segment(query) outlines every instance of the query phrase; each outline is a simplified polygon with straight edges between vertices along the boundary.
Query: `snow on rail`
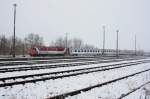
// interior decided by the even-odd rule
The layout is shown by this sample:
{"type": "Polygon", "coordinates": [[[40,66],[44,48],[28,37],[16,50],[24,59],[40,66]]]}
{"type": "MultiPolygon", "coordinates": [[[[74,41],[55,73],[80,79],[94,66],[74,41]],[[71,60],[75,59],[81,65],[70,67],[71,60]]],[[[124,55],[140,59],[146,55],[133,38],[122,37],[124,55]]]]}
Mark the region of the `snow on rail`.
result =
{"type": "MultiPolygon", "coordinates": [[[[33,83],[22,85],[16,85],[12,87],[0,88],[0,98],[12,98],[12,97],[16,99],[24,98],[31,99],[37,99],[46,98],[48,97],[57,95],[71,91],[72,91],[83,88],[97,84],[105,82],[117,78],[141,71],[147,69],[149,69],[150,67],[149,68],[150,63],[144,63],[146,64],[142,64],[135,66],[127,67],[111,70],[98,72],[86,74],[76,76],[72,77],[63,78],[63,79],[50,80],[43,82],[38,82],[34,84],[33,83]]],[[[141,79],[145,79],[142,81],[145,81],[146,77],[150,74],[145,73],[143,75],[144,78],[141,79]]]]}

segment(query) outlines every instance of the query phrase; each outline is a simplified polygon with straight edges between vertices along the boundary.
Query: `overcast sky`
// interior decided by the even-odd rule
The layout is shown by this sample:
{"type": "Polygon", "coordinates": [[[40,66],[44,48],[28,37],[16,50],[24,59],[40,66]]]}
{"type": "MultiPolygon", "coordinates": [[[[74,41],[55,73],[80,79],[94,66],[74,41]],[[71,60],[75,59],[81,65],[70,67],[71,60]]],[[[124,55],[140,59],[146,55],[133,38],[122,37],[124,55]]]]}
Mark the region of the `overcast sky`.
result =
{"type": "Polygon", "coordinates": [[[105,25],[106,27],[106,48],[115,48],[116,44],[116,30],[119,29],[119,49],[134,49],[134,39],[135,33],[137,36],[137,49],[142,49],[150,51],[150,0],[0,0],[0,34],[4,34],[7,36],[11,36],[13,33],[13,4],[17,2],[17,12],[16,31],[16,35],[21,38],[25,37],[29,33],[37,33],[44,38],[45,43],[48,44],[52,41],[61,36],[64,37],[66,32],[68,33],[68,38],[74,38],[74,37],[82,39],[85,43],[94,45],[102,49],[102,41],[103,33],[102,26],[105,25]]]}

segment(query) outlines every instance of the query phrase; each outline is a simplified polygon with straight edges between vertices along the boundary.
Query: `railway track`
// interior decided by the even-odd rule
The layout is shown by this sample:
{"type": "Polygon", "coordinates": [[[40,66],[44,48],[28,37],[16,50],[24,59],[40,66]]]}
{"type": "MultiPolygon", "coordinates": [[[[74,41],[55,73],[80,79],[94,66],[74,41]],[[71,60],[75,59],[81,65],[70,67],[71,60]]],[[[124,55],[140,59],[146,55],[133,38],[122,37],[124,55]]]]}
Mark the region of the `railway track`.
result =
{"type": "MultiPolygon", "coordinates": [[[[54,56],[52,57],[29,57],[15,58],[1,58],[0,61],[22,61],[27,60],[25,61],[32,60],[41,60],[41,59],[46,60],[50,60],[53,59],[51,60],[56,59],[66,59],[79,58],[90,58],[88,57],[80,57],[66,56],[61,56],[57,57],[56,55],[56,57],[54,56]]],[[[94,57],[89,57],[92,58],[96,58],[94,57]]]]}
{"type": "MultiPolygon", "coordinates": [[[[70,67],[84,65],[96,64],[103,63],[115,62],[124,61],[124,59],[118,59],[120,60],[116,59],[118,60],[114,59],[116,60],[111,59],[113,60],[108,60],[100,61],[102,60],[98,61],[100,60],[96,61],[87,61],[79,62],[69,63],[55,64],[40,65],[36,66],[23,66],[19,67],[21,66],[13,67],[13,66],[9,68],[8,67],[0,68],[0,73],[12,72],[17,71],[23,71],[32,70],[47,69],[53,68],[66,67],[70,67]]],[[[138,60],[136,59],[125,59],[128,60],[138,60]]]]}
{"type": "MultiPolygon", "coordinates": [[[[16,63],[14,63],[10,66],[9,66],[11,63],[7,66],[3,67],[5,66],[0,66],[0,73],[10,72],[19,71],[35,70],[44,69],[54,68],[61,67],[65,67],[70,66],[70,67],[74,66],[87,65],[92,64],[103,63],[114,62],[125,61],[130,60],[134,60],[145,59],[143,58],[129,58],[125,59],[114,59],[106,60],[94,59],[94,61],[92,60],[85,61],[84,59],[84,62],[81,58],[79,62],[73,64],[71,63],[67,63],[65,61],[57,61],[57,62],[56,64],[52,64],[56,62],[53,61],[51,64],[47,64],[49,63],[48,61],[45,65],[43,62],[44,65],[41,64],[37,66],[36,65],[28,66],[30,65],[25,66],[19,65],[21,66],[17,65],[18,66],[12,65],[16,63]],[[62,63],[60,62],[65,62],[65,63],[61,64],[61,65],[57,63],[62,63]]],[[[77,60],[73,60],[73,62],[79,61],[77,60]]],[[[25,65],[24,63],[23,65],[25,65]]]]}
{"type": "Polygon", "coordinates": [[[55,68],[66,67],[70,67],[84,65],[95,64],[102,63],[100,62],[94,61],[96,62],[90,61],[92,62],[82,62],[68,63],[58,64],[54,64],[50,65],[52,64],[47,65],[37,66],[32,66],[22,67],[18,67],[4,68],[0,68],[0,73],[12,72],[17,71],[22,71],[33,70],[46,69],[55,68]]]}
{"type": "MultiPolygon", "coordinates": [[[[37,61],[42,59],[43,60],[50,60],[63,59],[88,59],[86,58],[90,59],[88,58],[92,59],[99,58],[108,59],[117,58],[113,56],[114,57],[108,57],[96,56],[98,57],[90,56],[82,56],[84,57],[80,56],[61,56],[57,57],[53,56],[54,57],[35,57],[21,58],[0,58],[0,61],[5,61],[9,62],[10,61],[15,61],[13,62],[18,61],[27,61],[31,60],[29,61],[36,60],[34,61],[38,60],[37,61]]],[[[125,57],[121,57],[121,56],[118,58],[123,58],[125,57]]],[[[127,56],[127,58],[128,58],[128,57],[127,56]]]]}
{"type": "MultiPolygon", "coordinates": [[[[129,78],[137,75],[140,74],[150,71],[150,69],[148,69],[138,72],[125,76],[121,77],[108,81],[107,81],[103,83],[98,84],[84,88],[77,90],[62,94],[47,98],[48,99],[64,99],[69,96],[73,96],[82,93],[80,92],[85,92],[95,88],[104,86],[115,82],[129,78]]],[[[128,93],[123,96],[122,96],[117,99],[122,99],[123,98],[129,94],[137,90],[139,88],[136,88],[136,89],[128,93]]],[[[149,83],[148,81],[147,83],[149,83]]]]}
{"type": "Polygon", "coordinates": [[[7,66],[22,65],[26,65],[41,64],[45,64],[54,63],[69,62],[85,61],[90,61],[94,60],[92,61],[97,60],[112,60],[112,59],[115,60],[116,59],[117,60],[121,60],[119,59],[114,58],[110,59],[108,59],[98,58],[100,59],[96,58],[91,58],[93,59],[89,58],[90,59],[84,58],[85,59],[81,58],[77,58],[79,59],[60,59],[46,60],[35,60],[21,61],[1,61],[0,64],[1,68],[3,66],[7,66]]]}
{"type": "Polygon", "coordinates": [[[26,65],[41,64],[56,63],[66,62],[70,62],[83,61],[99,60],[125,60],[140,59],[144,59],[144,57],[129,58],[123,57],[125,58],[119,58],[119,59],[115,57],[106,58],[100,57],[99,58],[95,57],[96,58],[74,58],[68,59],[70,58],[66,59],[60,59],[62,58],[58,59],[45,59],[41,58],[41,60],[26,60],[16,61],[18,60],[8,61],[9,60],[5,61],[0,61],[0,67],[5,66],[9,66],[22,65],[26,65]]]}
{"type": "Polygon", "coordinates": [[[0,81],[4,82],[0,84],[0,87],[12,86],[14,85],[23,84],[30,83],[34,83],[38,81],[43,81],[52,79],[56,79],[61,78],[74,76],[90,73],[103,71],[115,69],[120,68],[131,66],[134,66],[139,64],[146,63],[150,62],[150,60],[146,60],[144,61],[128,62],[124,63],[112,64],[113,65],[98,66],[94,67],[86,68],[79,69],[69,70],[54,72],[46,73],[36,74],[28,75],[18,76],[10,77],[0,78],[0,81]],[[25,79],[28,78],[29,78],[30,76],[30,79],[25,79]],[[23,80],[20,80],[21,78],[23,80]],[[31,78],[32,76],[32,80],[31,78]],[[19,80],[17,80],[18,78],[19,80]]]}
{"type": "MultiPolygon", "coordinates": [[[[54,56],[50,57],[29,57],[15,58],[10,58],[12,57],[8,58],[10,57],[6,58],[0,58],[0,61],[23,61],[27,60],[25,61],[32,60],[42,60],[40,59],[47,60],[60,59],[74,59],[74,58],[78,59],[79,58],[84,58],[82,59],[87,58],[92,58],[90,59],[95,58],[104,58],[108,59],[109,57],[109,59],[113,58],[117,58],[114,56],[96,56],[98,57],[92,56],[54,56]]],[[[124,58],[124,56],[119,56],[119,58],[124,58]]],[[[130,55],[129,57],[131,57],[130,55]]],[[[141,57],[141,56],[140,55],[140,57],[141,57]]],[[[128,57],[127,56],[127,58],[128,58],[128,57]]]]}
{"type": "Polygon", "coordinates": [[[147,82],[136,88],[132,89],[132,91],[126,93],[121,95],[118,99],[122,99],[133,93],[138,90],[145,86],[145,85],[150,84],[150,80],[149,82],[147,82]]]}
{"type": "Polygon", "coordinates": [[[68,62],[73,62],[80,61],[84,61],[97,60],[95,59],[84,59],[80,58],[82,59],[60,59],[46,60],[35,60],[21,61],[4,61],[0,62],[0,66],[2,67],[3,66],[8,66],[21,65],[27,65],[40,64],[46,64],[47,62],[47,64],[51,63],[55,63],[68,62]]]}

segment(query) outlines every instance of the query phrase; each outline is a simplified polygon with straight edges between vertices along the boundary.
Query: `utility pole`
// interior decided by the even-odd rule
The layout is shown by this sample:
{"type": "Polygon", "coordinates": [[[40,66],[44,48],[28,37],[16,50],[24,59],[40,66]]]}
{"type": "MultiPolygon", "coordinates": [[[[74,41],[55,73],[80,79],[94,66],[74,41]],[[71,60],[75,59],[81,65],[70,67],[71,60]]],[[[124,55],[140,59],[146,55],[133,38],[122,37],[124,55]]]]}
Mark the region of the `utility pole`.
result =
{"type": "Polygon", "coordinates": [[[136,54],[136,34],[135,36],[135,56],[136,54]]]}
{"type": "Polygon", "coordinates": [[[23,41],[22,50],[22,56],[25,57],[25,43],[23,41]]]}
{"type": "Polygon", "coordinates": [[[105,49],[105,26],[103,26],[103,50],[102,55],[104,55],[105,49]]]}
{"type": "Polygon", "coordinates": [[[68,47],[68,33],[66,33],[66,42],[65,43],[67,49],[68,47]]]}
{"type": "Polygon", "coordinates": [[[16,19],[16,8],[17,4],[13,4],[14,8],[14,30],[13,43],[13,57],[15,57],[15,35],[16,29],[15,31],[16,19]]]}
{"type": "Polygon", "coordinates": [[[65,45],[66,49],[66,53],[68,56],[68,33],[66,33],[66,40],[65,45]]]}
{"type": "Polygon", "coordinates": [[[117,36],[116,43],[116,55],[118,58],[119,53],[118,52],[118,34],[119,30],[115,31],[117,32],[117,36]]]}

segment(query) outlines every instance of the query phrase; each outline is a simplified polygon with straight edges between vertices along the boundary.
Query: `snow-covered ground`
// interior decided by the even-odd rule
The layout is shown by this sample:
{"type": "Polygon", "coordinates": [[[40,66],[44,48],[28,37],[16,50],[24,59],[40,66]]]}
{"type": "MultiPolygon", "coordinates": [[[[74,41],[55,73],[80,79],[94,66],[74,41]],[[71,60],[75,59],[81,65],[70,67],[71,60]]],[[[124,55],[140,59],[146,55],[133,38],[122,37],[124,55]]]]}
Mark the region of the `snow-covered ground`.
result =
{"type": "MultiPolygon", "coordinates": [[[[144,73],[137,75],[133,77],[128,78],[124,80],[119,81],[111,84],[106,85],[101,87],[95,88],[89,91],[85,92],[80,92],[82,93],[74,96],[70,96],[65,99],[117,99],[123,94],[125,94],[140,86],[145,83],[149,81],[150,77],[150,72],[145,72],[147,73],[144,73]]],[[[145,95],[143,88],[142,88],[136,92],[135,92],[133,96],[131,92],[131,95],[124,97],[126,99],[146,99],[141,97],[144,97],[145,95]]]]}
{"type": "MultiPolygon", "coordinates": [[[[112,61],[110,60],[102,60],[104,59],[96,60],[86,60],[82,61],[84,60],[81,60],[77,59],[79,60],[71,59],[62,59],[56,60],[58,59],[54,60],[36,60],[22,61],[0,61],[0,63],[4,64],[5,65],[0,66],[0,68],[6,68],[5,64],[9,63],[27,63],[38,62],[40,63],[29,65],[14,65],[10,66],[12,65],[8,66],[7,67],[7,68],[16,67],[23,67],[34,66],[38,66],[53,65],[58,65],[56,64],[60,65],[58,64],[74,63],[78,63],[91,62],[96,62],[100,61],[105,62],[112,61]]],[[[114,60],[119,61],[123,61],[123,59],[111,59],[114,60]]],[[[145,60],[147,59],[142,59],[145,60]]],[[[140,60],[142,60],[141,58],[140,60]]]]}
{"type": "MultiPolygon", "coordinates": [[[[120,68],[112,70],[98,72],[80,75],[76,76],[68,77],[60,79],[43,81],[34,83],[30,83],[23,85],[15,85],[11,87],[0,88],[0,99],[41,99],[57,95],[68,92],[87,87],[98,84],[115,79],[121,77],[138,72],[143,70],[150,69],[150,63],[143,63],[145,64],[141,64],[129,67],[120,68]]],[[[91,90],[86,92],[81,92],[83,93],[73,96],[66,97],[69,99],[115,99],[120,96],[122,95],[120,94],[126,93],[146,82],[150,80],[150,71],[144,73],[136,75],[136,76],[110,84],[107,85],[99,88],[95,88],[91,90]]],[[[64,70],[89,67],[101,66],[111,64],[118,63],[122,63],[120,62],[115,62],[113,63],[108,63],[89,65],[79,66],[63,68],[59,68],[47,70],[27,71],[20,72],[4,73],[0,74],[2,78],[3,77],[7,77],[10,76],[21,75],[45,72],[59,71],[64,70]]],[[[142,93],[141,92],[137,91],[138,92],[134,93],[136,97],[138,97],[137,95],[136,93],[140,93],[139,95],[140,97],[142,93]]],[[[140,98],[127,98],[130,99],[138,99],[140,98]]],[[[132,95],[128,97],[134,97],[132,95]]]]}
{"type": "MultiPolygon", "coordinates": [[[[53,68],[47,69],[35,70],[21,71],[10,72],[8,73],[9,72],[4,73],[0,73],[0,78],[7,77],[17,76],[22,75],[32,74],[47,73],[56,71],[71,70],[78,69],[87,68],[101,66],[110,65],[115,64],[113,65],[120,63],[133,62],[138,61],[140,60],[132,60],[130,61],[121,61],[117,62],[105,63],[98,64],[84,65],[77,66],[65,67],[53,68]]],[[[71,63],[69,64],[76,63],[82,63],[93,62],[97,62],[95,61],[89,61],[85,62],[75,62],[63,63],[59,63],[45,64],[28,65],[21,65],[18,67],[23,67],[38,66],[45,66],[50,65],[48,66],[57,65],[67,64],[71,63]]],[[[11,68],[11,65],[10,67],[8,66],[7,68],[11,68]]],[[[13,66],[13,67],[17,67],[18,65],[17,66],[13,66]]],[[[2,67],[0,67],[0,68],[4,68],[2,67]]],[[[144,60],[146,59],[141,59],[144,60]]]]}
{"type": "MultiPolygon", "coordinates": [[[[30,60],[26,60],[16,61],[0,61],[0,63],[12,63],[15,62],[15,63],[19,62],[17,63],[22,62],[50,62],[53,61],[51,62],[56,61],[67,61],[76,60],[74,59],[45,59],[41,60],[43,59],[39,60],[32,60],[28,59],[30,60]]],[[[87,59],[85,58],[80,58],[85,60],[87,59]]],[[[80,59],[79,57],[78,59],[80,59]]]]}

